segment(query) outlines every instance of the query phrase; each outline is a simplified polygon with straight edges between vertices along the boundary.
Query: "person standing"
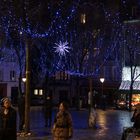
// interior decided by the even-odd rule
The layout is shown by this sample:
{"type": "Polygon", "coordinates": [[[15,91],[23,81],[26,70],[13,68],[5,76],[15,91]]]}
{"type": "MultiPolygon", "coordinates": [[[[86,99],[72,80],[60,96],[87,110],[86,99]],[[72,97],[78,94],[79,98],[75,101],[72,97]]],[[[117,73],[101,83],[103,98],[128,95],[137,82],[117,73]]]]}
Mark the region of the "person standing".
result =
{"type": "Polygon", "coordinates": [[[24,129],[25,117],[25,95],[24,94],[22,95],[21,96],[18,101],[18,107],[19,121],[19,130],[21,133],[24,129]]]}
{"type": "Polygon", "coordinates": [[[12,108],[10,99],[6,97],[2,99],[2,107],[0,109],[0,140],[17,140],[16,131],[16,110],[13,108],[12,108]]]}
{"type": "Polygon", "coordinates": [[[72,118],[69,112],[68,113],[68,108],[67,103],[63,102],[61,104],[60,102],[59,109],[59,110],[57,114],[56,115],[53,126],[52,130],[53,136],[53,140],[68,140],[72,137],[73,133],[72,120],[72,118]]]}
{"type": "Polygon", "coordinates": [[[131,127],[126,128],[123,132],[121,139],[122,140],[126,140],[129,135],[128,134],[130,133],[135,134],[140,136],[140,104],[137,104],[131,119],[131,122],[133,122],[133,126],[131,127]]]}
{"type": "Polygon", "coordinates": [[[53,108],[52,104],[52,100],[51,96],[47,96],[46,100],[45,101],[44,107],[45,111],[44,109],[45,117],[45,127],[51,127],[52,119],[52,106],[53,108]]]}

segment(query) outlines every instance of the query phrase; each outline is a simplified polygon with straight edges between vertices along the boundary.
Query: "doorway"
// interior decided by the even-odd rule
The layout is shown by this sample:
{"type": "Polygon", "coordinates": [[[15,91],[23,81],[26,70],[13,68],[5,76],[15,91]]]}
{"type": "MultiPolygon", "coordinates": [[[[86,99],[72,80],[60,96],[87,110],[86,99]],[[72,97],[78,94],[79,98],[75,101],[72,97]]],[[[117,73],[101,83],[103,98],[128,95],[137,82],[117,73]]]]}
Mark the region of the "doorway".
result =
{"type": "Polygon", "coordinates": [[[18,87],[11,87],[11,101],[13,105],[17,105],[18,95],[18,87]]]}

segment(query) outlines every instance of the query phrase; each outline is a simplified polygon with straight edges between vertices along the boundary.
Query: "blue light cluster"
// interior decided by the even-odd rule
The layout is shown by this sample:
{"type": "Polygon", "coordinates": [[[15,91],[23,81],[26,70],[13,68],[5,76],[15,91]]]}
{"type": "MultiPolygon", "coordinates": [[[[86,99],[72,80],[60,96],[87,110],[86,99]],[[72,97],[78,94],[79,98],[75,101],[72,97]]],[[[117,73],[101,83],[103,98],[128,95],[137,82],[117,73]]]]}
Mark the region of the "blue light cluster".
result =
{"type": "MultiPolygon", "coordinates": [[[[77,6],[79,2],[80,0],[75,1],[75,3],[78,3],[74,5],[73,4],[68,16],[64,19],[62,19],[62,12],[63,0],[60,4],[61,9],[60,7],[55,13],[56,13],[50,24],[49,28],[45,31],[42,33],[40,33],[37,28],[41,26],[39,24],[38,27],[33,28],[33,27],[29,21],[27,13],[26,16],[26,20],[27,26],[25,27],[22,26],[22,18],[16,19],[14,13],[12,11],[12,4],[8,11],[8,15],[4,16],[3,15],[0,19],[0,24],[2,24],[1,26],[5,29],[5,33],[8,34],[9,32],[9,28],[11,27],[17,29],[20,35],[20,32],[24,33],[22,34],[27,34],[31,36],[33,38],[41,38],[50,37],[54,35],[54,33],[59,33],[60,30],[65,30],[75,15],[76,13],[77,6]]],[[[24,6],[25,12],[28,6],[28,3],[25,3],[25,8],[24,6]]],[[[51,12],[51,7],[49,7],[49,8],[51,12]]]]}
{"type": "MultiPolygon", "coordinates": [[[[10,31],[12,27],[12,30],[16,30],[20,36],[26,34],[33,38],[49,38],[53,39],[51,40],[49,45],[51,46],[55,45],[56,42],[64,41],[68,41],[70,49],[69,59],[68,60],[64,59],[59,60],[55,60],[53,65],[58,67],[55,69],[67,69],[68,72],[73,75],[77,75],[82,76],[87,75],[94,75],[99,72],[112,54],[116,51],[120,50],[121,44],[123,41],[123,46],[128,40],[125,38],[123,38],[123,33],[126,27],[126,25],[125,27],[121,21],[120,23],[120,13],[116,11],[114,15],[111,14],[109,10],[104,8],[105,17],[105,21],[108,25],[108,26],[112,27],[110,33],[108,33],[105,29],[104,31],[99,33],[99,36],[94,38],[92,34],[96,35],[92,31],[88,31],[90,32],[90,38],[86,33],[82,34],[87,37],[85,41],[95,39],[97,39],[95,44],[91,42],[90,41],[90,45],[85,49],[89,49],[92,50],[92,51],[88,53],[92,53],[93,49],[94,47],[98,47],[99,49],[99,54],[94,57],[93,57],[95,61],[99,59],[97,58],[102,56],[103,59],[96,69],[91,72],[83,72],[84,70],[81,73],[79,69],[80,65],[77,63],[81,60],[76,60],[82,58],[83,48],[79,48],[82,46],[82,39],[80,40],[79,45],[76,46],[78,36],[80,36],[80,34],[76,31],[78,31],[78,27],[74,27],[70,32],[68,28],[70,24],[74,21],[75,15],[76,15],[80,0],[75,0],[68,10],[68,14],[65,18],[63,15],[64,14],[63,9],[64,1],[62,0],[61,2],[54,12],[48,28],[44,32],[40,31],[41,25],[32,26],[31,22],[30,22],[27,13],[26,16],[26,26],[23,26],[23,19],[21,18],[16,18],[13,12],[12,2],[10,8],[9,6],[8,15],[0,16],[0,24],[4,31],[7,37],[9,37],[10,31]],[[108,40],[110,40],[110,43],[106,43],[106,34],[110,34],[110,36],[108,40]],[[70,62],[72,61],[70,57],[75,57],[74,61],[75,62],[70,62]],[[73,63],[77,64],[77,66],[73,66],[72,67],[73,63]],[[81,56],[80,57],[76,55],[75,56],[76,53],[81,56]],[[69,65],[70,66],[65,67],[65,65],[69,65]],[[74,50],[77,49],[78,51],[74,50]],[[103,51],[101,50],[106,49],[103,51]],[[74,55],[72,53],[73,51],[74,55]]],[[[85,71],[89,68],[87,63],[91,61],[89,60],[85,60],[91,58],[90,56],[89,58],[85,56],[83,60],[83,67],[85,67],[85,71]]],[[[24,11],[25,10],[26,12],[29,3],[25,3],[24,11]]],[[[44,63],[44,59],[43,59],[41,61],[42,68],[45,69],[44,63]]],[[[138,38],[139,41],[140,37],[139,39],[139,34],[138,32],[134,30],[135,34],[138,38]]],[[[48,5],[48,10],[51,11],[53,7],[50,6],[52,5],[48,5]]],[[[119,60],[120,59],[115,59],[115,61],[117,61],[118,66],[120,65],[119,60]]],[[[47,54],[42,53],[42,57],[44,58],[47,54]]],[[[125,5],[126,1],[124,0],[123,2],[125,5]]],[[[91,54],[88,55],[91,56],[91,54]]]]}

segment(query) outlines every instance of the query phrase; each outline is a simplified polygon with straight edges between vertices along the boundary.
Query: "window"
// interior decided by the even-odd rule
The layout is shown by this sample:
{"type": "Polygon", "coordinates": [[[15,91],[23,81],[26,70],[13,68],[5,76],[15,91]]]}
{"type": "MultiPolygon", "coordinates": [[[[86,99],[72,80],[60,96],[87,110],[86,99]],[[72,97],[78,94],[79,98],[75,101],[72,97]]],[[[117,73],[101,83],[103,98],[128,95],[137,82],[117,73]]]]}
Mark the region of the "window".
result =
{"type": "Polygon", "coordinates": [[[55,76],[56,80],[69,80],[70,79],[70,75],[68,75],[65,71],[62,71],[57,73],[56,74],[55,76]]]}
{"type": "Polygon", "coordinates": [[[41,89],[39,89],[39,95],[43,95],[43,90],[41,89]]]}
{"type": "Polygon", "coordinates": [[[0,71],[0,81],[3,81],[3,73],[4,72],[0,71]]]}
{"type": "Polygon", "coordinates": [[[81,14],[81,23],[84,24],[86,23],[86,14],[84,13],[85,14],[81,14]]]}
{"type": "Polygon", "coordinates": [[[137,8],[138,7],[134,6],[132,8],[132,15],[135,19],[137,16],[137,8]]]}
{"type": "Polygon", "coordinates": [[[43,94],[43,90],[41,89],[34,89],[34,95],[37,95],[42,96],[43,94]]]}
{"type": "Polygon", "coordinates": [[[36,88],[34,91],[34,95],[38,95],[38,90],[36,88]]]}
{"type": "Polygon", "coordinates": [[[10,80],[12,81],[16,81],[16,75],[15,71],[10,71],[10,80]]]}

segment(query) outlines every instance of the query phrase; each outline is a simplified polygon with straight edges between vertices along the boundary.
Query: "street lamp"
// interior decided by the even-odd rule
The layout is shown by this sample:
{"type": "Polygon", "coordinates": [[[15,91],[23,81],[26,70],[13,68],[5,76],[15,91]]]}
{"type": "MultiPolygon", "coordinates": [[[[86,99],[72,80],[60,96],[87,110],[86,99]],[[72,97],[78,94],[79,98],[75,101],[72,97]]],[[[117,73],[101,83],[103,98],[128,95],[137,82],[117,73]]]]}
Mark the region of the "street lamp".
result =
{"type": "Polygon", "coordinates": [[[103,95],[103,84],[105,80],[105,78],[100,78],[100,82],[102,83],[102,97],[103,95]]]}
{"type": "Polygon", "coordinates": [[[26,81],[26,78],[24,77],[23,76],[22,80],[25,84],[26,81]]]}
{"type": "Polygon", "coordinates": [[[23,76],[22,81],[24,84],[24,88],[23,86],[24,90],[24,94],[25,94],[26,88],[26,77],[24,77],[23,76]]]}
{"type": "Polygon", "coordinates": [[[105,102],[105,96],[103,94],[103,84],[105,80],[104,78],[100,78],[100,82],[102,83],[102,93],[101,97],[102,101],[102,109],[105,110],[106,103],[105,102]]]}

